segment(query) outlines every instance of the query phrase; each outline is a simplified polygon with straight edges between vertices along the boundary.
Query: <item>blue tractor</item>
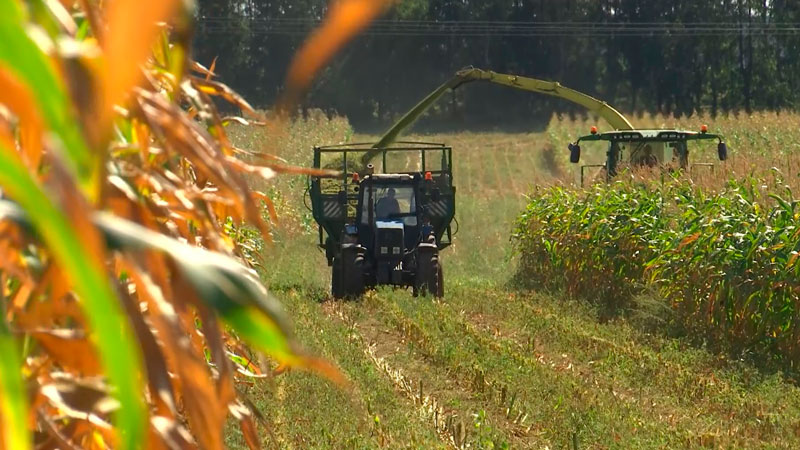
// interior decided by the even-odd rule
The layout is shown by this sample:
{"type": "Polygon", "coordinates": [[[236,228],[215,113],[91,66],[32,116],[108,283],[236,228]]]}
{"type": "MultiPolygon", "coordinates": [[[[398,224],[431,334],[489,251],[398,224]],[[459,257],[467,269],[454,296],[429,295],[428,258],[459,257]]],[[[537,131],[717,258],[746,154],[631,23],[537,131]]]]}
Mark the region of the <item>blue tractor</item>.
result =
{"type": "Polygon", "coordinates": [[[357,298],[367,290],[382,285],[411,287],[415,295],[429,295],[440,297],[444,295],[444,282],[440,251],[449,246],[453,235],[451,228],[455,212],[455,188],[452,183],[452,148],[439,144],[400,142],[387,147],[375,149],[368,143],[314,148],[314,168],[341,170],[342,176],[335,179],[310,177],[309,190],[313,215],[319,226],[319,246],[324,249],[331,272],[331,292],[334,298],[357,298]],[[363,164],[363,156],[368,153],[377,155],[376,164],[363,164]]]}

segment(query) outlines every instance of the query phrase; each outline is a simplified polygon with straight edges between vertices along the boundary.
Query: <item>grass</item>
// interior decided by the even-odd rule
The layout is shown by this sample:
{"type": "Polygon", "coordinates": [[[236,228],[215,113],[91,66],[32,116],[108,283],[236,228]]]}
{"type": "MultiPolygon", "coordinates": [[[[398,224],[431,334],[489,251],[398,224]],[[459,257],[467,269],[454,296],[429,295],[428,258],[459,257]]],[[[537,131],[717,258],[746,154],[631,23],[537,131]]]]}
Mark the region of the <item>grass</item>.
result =
{"type": "MultiPolygon", "coordinates": [[[[254,386],[250,397],[283,412],[271,428],[276,440],[264,437],[268,447],[305,446],[320,448],[416,448],[468,446],[472,448],[571,448],[577,440],[579,448],[795,448],[800,442],[800,389],[780,375],[713,351],[633,317],[607,317],[600,308],[556,293],[523,291],[508,283],[517,264],[511,257],[509,239],[514,222],[536,185],[565,184],[571,175],[565,152],[552,152],[551,135],[561,124],[552,124],[548,132],[537,134],[471,133],[425,136],[425,140],[446,142],[454,147],[454,180],[458,188],[457,218],[461,227],[452,247],[443,254],[447,294],[441,302],[416,299],[404,290],[381,289],[357,302],[336,303],[326,297],[329,275],[324,256],[316,248],[316,230],[301,225],[277,231],[275,248],[267,249],[263,279],[297,319],[298,335],[311,350],[328,358],[341,367],[355,387],[350,392],[301,373],[290,372],[254,386]],[[377,432],[373,415],[378,416],[384,434],[377,432]]],[[[347,139],[351,134],[344,122],[316,117],[296,125],[305,142],[284,155],[290,162],[310,164],[310,146],[347,139]]],[[[302,218],[302,177],[284,203],[302,218]]]]}

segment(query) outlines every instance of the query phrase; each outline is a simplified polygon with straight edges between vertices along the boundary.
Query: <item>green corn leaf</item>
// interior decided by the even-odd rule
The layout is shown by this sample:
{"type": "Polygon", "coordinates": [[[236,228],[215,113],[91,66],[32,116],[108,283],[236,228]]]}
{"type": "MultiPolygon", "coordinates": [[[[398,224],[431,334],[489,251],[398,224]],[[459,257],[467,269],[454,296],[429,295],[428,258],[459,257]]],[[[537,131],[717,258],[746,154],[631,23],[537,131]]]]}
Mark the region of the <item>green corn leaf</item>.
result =
{"type": "Polygon", "coordinates": [[[188,245],[109,214],[98,213],[93,220],[105,235],[109,248],[127,251],[142,250],[158,250],[169,256],[188,280],[202,301],[212,308],[242,337],[253,346],[283,362],[290,363],[302,363],[302,357],[292,350],[290,326],[277,302],[271,297],[255,275],[240,263],[232,258],[188,245]]]}
{"type": "Polygon", "coordinates": [[[0,375],[0,415],[2,422],[0,436],[3,440],[0,444],[3,448],[19,450],[27,450],[31,448],[30,434],[27,428],[27,401],[25,397],[25,391],[21,375],[21,363],[18,357],[18,349],[14,340],[5,325],[4,318],[0,318],[0,375]]]}
{"type": "MultiPolygon", "coordinates": [[[[127,450],[140,447],[145,441],[146,421],[147,413],[141,398],[143,390],[140,378],[142,373],[140,356],[133,333],[123,312],[106,273],[91,261],[82,247],[79,235],[67,218],[49,198],[10,149],[0,143],[0,184],[11,198],[15,199],[29,216],[31,227],[36,231],[64,271],[82,302],[82,306],[92,328],[93,342],[99,352],[105,371],[116,391],[115,396],[120,403],[120,408],[116,414],[116,423],[121,434],[119,448],[127,450]]],[[[0,209],[0,218],[4,215],[0,209]]]]}
{"type": "MultiPolygon", "coordinates": [[[[105,238],[109,249],[128,252],[143,250],[154,250],[162,252],[171,258],[204,303],[213,309],[242,337],[251,345],[285,363],[304,365],[303,357],[292,349],[289,323],[276,301],[271,297],[255,275],[240,263],[232,258],[185,244],[125,220],[106,213],[96,213],[93,221],[105,238]]],[[[0,201],[0,217],[7,217],[23,225],[28,225],[27,215],[12,203],[0,201]]]]}
{"type": "MultiPolygon", "coordinates": [[[[82,188],[90,190],[92,182],[92,157],[79,128],[72,119],[69,99],[48,58],[30,36],[23,23],[24,16],[16,0],[0,0],[0,43],[0,65],[7,66],[9,70],[30,88],[48,128],[60,142],[56,142],[56,148],[62,147],[66,152],[67,159],[70,169],[76,174],[82,188]]],[[[49,39],[45,34],[42,39],[49,39]]]]}

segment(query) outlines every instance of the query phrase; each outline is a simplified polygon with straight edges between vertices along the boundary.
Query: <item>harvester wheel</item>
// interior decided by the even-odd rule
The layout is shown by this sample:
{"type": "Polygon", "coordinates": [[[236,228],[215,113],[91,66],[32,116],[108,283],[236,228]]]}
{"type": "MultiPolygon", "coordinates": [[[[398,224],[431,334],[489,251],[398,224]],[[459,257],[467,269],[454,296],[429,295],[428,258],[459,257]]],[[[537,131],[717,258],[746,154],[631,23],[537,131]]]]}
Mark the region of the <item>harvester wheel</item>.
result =
{"type": "Polygon", "coordinates": [[[343,297],[353,299],[360,297],[364,293],[365,289],[363,269],[363,257],[354,251],[343,252],[342,259],[342,263],[341,280],[343,297]]]}
{"type": "Polygon", "coordinates": [[[417,271],[415,279],[414,292],[415,296],[419,295],[423,296],[430,295],[437,297],[443,297],[443,281],[441,268],[439,263],[438,252],[425,251],[419,253],[417,271]]]}

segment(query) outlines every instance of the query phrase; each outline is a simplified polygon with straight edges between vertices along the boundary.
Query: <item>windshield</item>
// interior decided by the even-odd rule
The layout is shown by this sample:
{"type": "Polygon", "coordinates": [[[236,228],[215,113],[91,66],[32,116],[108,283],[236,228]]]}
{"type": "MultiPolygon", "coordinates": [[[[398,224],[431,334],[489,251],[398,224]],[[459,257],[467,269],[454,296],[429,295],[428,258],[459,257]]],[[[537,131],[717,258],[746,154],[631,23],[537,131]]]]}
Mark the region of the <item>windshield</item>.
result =
{"type": "MultiPolygon", "coordinates": [[[[413,185],[393,184],[391,185],[381,185],[373,187],[373,203],[375,218],[377,220],[401,220],[407,225],[416,225],[416,209],[413,185]]],[[[364,196],[362,216],[362,224],[369,224],[369,212],[368,208],[369,202],[368,192],[364,191],[364,196]]]]}
{"type": "Polygon", "coordinates": [[[677,164],[684,165],[687,153],[686,141],[664,141],[648,140],[646,141],[625,141],[611,142],[610,147],[612,152],[616,157],[617,161],[652,167],[659,164],[677,164]]]}

